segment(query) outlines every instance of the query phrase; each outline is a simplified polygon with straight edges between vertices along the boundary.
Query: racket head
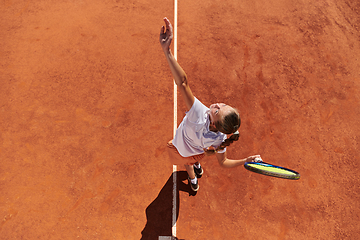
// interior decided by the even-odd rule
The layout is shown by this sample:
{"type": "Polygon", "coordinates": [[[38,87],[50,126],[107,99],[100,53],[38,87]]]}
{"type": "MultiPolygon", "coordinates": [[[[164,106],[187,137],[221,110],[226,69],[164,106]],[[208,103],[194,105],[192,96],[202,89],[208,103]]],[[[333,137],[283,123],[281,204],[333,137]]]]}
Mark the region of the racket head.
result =
{"type": "Polygon", "coordinates": [[[267,163],[263,162],[245,162],[244,167],[248,170],[257,173],[265,175],[270,176],[281,178],[294,180],[298,180],[300,178],[300,174],[297,172],[293,170],[286,168],[267,163]]]}

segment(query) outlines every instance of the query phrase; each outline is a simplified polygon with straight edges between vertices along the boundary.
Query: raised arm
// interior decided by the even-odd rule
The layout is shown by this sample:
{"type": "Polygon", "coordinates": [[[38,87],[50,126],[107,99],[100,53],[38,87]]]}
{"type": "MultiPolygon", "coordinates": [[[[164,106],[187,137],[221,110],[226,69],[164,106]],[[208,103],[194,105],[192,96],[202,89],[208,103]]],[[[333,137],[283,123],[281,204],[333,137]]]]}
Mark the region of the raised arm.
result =
{"type": "Polygon", "coordinates": [[[162,26],[160,34],[160,43],[163,50],[171,71],[174,78],[175,83],[178,87],[187,107],[187,110],[190,110],[194,102],[194,97],[190,88],[188,82],[187,76],[185,72],[178,63],[174,57],[172,53],[170,48],[171,42],[173,38],[173,30],[172,26],[170,22],[167,18],[164,18],[166,29],[162,26]]]}

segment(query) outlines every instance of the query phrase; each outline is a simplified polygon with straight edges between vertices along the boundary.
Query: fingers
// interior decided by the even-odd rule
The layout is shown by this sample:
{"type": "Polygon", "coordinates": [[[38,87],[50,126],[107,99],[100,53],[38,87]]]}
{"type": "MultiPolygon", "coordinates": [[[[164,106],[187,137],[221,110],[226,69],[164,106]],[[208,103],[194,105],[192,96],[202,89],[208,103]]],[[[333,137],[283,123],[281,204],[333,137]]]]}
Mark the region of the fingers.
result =
{"type": "Polygon", "coordinates": [[[161,27],[160,36],[160,43],[164,51],[170,50],[169,49],[170,45],[173,38],[173,32],[171,24],[169,20],[166,17],[162,20],[164,20],[165,24],[166,25],[161,27]]]}
{"type": "Polygon", "coordinates": [[[166,27],[167,32],[169,30],[172,34],[172,26],[169,20],[165,17],[164,20],[166,27]]]}
{"type": "Polygon", "coordinates": [[[165,26],[162,26],[160,32],[160,36],[162,36],[172,38],[173,34],[173,29],[171,24],[169,20],[166,17],[164,18],[165,26]],[[166,32],[165,30],[166,27],[166,32]]]}
{"type": "Polygon", "coordinates": [[[166,16],[163,20],[164,20],[166,26],[171,26],[171,24],[169,20],[168,20],[166,16]]]}
{"type": "Polygon", "coordinates": [[[250,162],[263,162],[263,161],[260,155],[253,155],[255,156],[251,156],[247,158],[247,161],[250,162]]]}
{"type": "Polygon", "coordinates": [[[255,157],[254,162],[263,162],[261,158],[256,158],[255,157]]]}
{"type": "Polygon", "coordinates": [[[253,161],[256,162],[263,162],[263,161],[260,155],[255,155],[253,161]]]}
{"type": "Polygon", "coordinates": [[[162,26],[161,29],[160,33],[161,35],[164,34],[164,28],[166,27],[162,26]]]}

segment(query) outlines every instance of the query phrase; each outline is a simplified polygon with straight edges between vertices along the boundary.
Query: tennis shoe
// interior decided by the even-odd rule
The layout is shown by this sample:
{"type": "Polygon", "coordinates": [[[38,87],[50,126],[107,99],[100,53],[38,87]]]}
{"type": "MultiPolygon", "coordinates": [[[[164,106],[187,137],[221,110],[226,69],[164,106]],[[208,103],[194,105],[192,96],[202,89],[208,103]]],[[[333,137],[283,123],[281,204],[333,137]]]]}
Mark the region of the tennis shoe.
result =
{"type": "Polygon", "coordinates": [[[196,184],[193,184],[191,181],[190,177],[188,175],[188,183],[193,191],[195,192],[198,191],[199,187],[198,181],[197,180],[196,184]]]}
{"type": "Polygon", "coordinates": [[[196,175],[197,178],[201,178],[203,174],[203,172],[204,172],[202,167],[201,166],[200,164],[200,168],[196,168],[194,165],[194,171],[196,175]]]}

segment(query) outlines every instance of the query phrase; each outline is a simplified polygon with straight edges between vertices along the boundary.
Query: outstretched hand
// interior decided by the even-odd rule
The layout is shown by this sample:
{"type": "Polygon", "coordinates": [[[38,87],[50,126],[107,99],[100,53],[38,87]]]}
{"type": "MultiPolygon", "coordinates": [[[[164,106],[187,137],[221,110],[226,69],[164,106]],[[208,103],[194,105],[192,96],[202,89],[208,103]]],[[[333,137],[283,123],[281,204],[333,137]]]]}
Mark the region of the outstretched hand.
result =
{"type": "Polygon", "coordinates": [[[166,17],[164,18],[165,26],[162,26],[160,34],[160,42],[161,46],[165,52],[166,51],[169,49],[171,42],[173,38],[173,28],[169,20],[166,17]]]}
{"type": "Polygon", "coordinates": [[[246,162],[262,162],[261,156],[259,155],[253,155],[255,156],[250,156],[246,158],[246,162]]]}

